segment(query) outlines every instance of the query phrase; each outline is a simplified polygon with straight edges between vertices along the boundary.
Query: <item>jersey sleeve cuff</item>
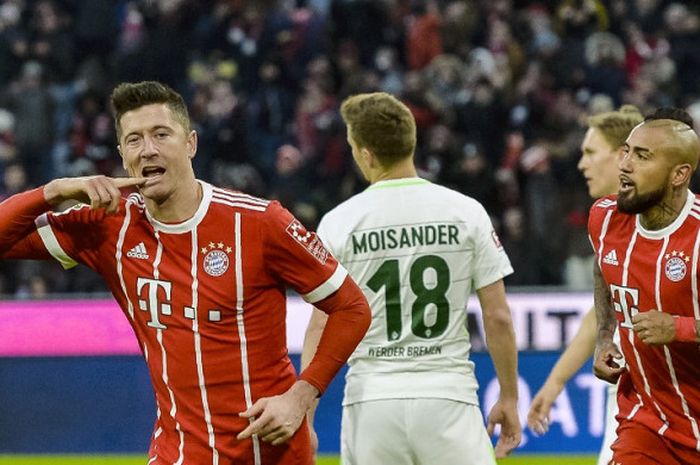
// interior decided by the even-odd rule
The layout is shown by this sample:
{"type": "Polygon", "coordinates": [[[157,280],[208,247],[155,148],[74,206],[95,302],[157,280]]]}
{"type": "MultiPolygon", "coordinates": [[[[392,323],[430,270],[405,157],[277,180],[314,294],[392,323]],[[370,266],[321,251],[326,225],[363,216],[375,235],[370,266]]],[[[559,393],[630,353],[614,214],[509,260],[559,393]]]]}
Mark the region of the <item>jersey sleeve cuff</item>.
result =
{"type": "Polygon", "coordinates": [[[54,233],[48,220],[48,214],[44,213],[35,220],[37,231],[49,253],[61,264],[64,269],[71,269],[79,264],[67,254],[61,246],[57,238],[54,233]]]}
{"type": "Polygon", "coordinates": [[[329,279],[310,292],[302,295],[302,298],[308,303],[312,304],[320,301],[328,297],[340,288],[348,274],[345,268],[338,264],[334,272],[329,279]]]}

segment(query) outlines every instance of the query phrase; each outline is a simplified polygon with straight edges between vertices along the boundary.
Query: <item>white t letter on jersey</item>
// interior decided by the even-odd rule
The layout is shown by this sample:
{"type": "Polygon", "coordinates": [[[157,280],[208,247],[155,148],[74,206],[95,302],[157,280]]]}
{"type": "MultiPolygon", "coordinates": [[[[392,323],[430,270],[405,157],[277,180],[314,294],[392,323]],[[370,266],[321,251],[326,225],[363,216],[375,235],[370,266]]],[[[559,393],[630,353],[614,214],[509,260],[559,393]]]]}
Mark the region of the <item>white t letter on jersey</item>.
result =
{"type": "Polygon", "coordinates": [[[639,312],[637,305],[639,302],[639,290],[635,288],[624,287],[611,284],[610,287],[615,312],[621,312],[623,316],[623,322],[619,324],[623,327],[630,329],[632,328],[632,322],[631,318],[639,312]],[[631,296],[631,302],[628,303],[627,295],[631,296]]]}
{"type": "Polygon", "coordinates": [[[137,295],[141,297],[141,292],[144,286],[148,286],[147,300],[139,299],[139,308],[144,311],[149,311],[151,315],[151,321],[147,322],[148,326],[159,329],[167,329],[167,327],[159,321],[159,313],[169,316],[172,312],[170,304],[166,302],[159,306],[158,297],[158,288],[161,287],[165,290],[165,297],[168,302],[171,298],[172,282],[139,277],[137,281],[137,295]]]}

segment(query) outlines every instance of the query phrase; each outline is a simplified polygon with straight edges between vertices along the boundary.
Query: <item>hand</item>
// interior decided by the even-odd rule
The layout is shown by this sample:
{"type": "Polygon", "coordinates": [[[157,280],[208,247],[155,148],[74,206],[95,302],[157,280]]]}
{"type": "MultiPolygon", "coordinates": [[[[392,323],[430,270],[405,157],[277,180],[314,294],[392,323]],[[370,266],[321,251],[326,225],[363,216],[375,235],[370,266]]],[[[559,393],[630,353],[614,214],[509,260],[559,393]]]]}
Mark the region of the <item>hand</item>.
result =
{"type": "Polygon", "coordinates": [[[104,208],[107,213],[115,213],[118,209],[121,197],[120,188],[143,185],[148,178],[114,178],[101,176],[93,176],[57,179],[50,182],[44,187],[44,197],[49,204],[56,205],[66,200],[76,200],[90,205],[92,209],[104,208]]]}
{"type": "Polygon", "coordinates": [[[313,426],[311,421],[308,421],[308,425],[311,445],[313,456],[316,457],[316,453],[317,454],[319,441],[318,440],[318,436],[313,426]]]}
{"type": "Polygon", "coordinates": [[[488,418],[487,431],[489,436],[493,435],[496,424],[501,424],[500,436],[495,447],[496,458],[500,459],[505,457],[515,448],[520,444],[522,432],[517,410],[517,400],[509,400],[499,399],[490,411],[488,418]]]}
{"type": "Polygon", "coordinates": [[[265,442],[275,445],[282,444],[292,437],[299,428],[311,405],[320,392],[306,381],[297,381],[289,390],[282,394],[277,396],[261,398],[249,409],[239,414],[242,417],[251,419],[257,416],[237,437],[238,440],[247,439],[256,433],[265,442]]]}
{"type": "Polygon", "coordinates": [[[633,329],[641,341],[646,344],[653,345],[660,345],[667,344],[675,340],[676,331],[673,317],[669,314],[652,309],[646,312],[638,313],[632,317],[633,329]]]}
{"type": "Polygon", "coordinates": [[[627,368],[614,361],[621,359],[622,355],[616,345],[610,340],[597,342],[594,359],[593,369],[595,376],[612,384],[616,383],[619,377],[627,368]]]}
{"type": "Polygon", "coordinates": [[[528,413],[527,420],[529,428],[537,435],[543,435],[548,431],[549,425],[549,416],[551,408],[556,399],[561,392],[563,386],[555,386],[554,383],[547,381],[533,399],[528,413]]]}

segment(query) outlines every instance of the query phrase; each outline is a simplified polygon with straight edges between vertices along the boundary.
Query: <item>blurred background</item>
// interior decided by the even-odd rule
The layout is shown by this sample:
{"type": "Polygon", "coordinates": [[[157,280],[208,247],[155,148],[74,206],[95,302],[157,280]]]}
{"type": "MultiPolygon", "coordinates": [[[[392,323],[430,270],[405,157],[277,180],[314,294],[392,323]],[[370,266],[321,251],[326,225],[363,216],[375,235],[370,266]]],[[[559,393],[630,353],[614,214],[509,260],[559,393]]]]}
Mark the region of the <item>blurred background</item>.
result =
{"type": "MultiPolygon", "coordinates": [[[[647,113],[657,107],[672,105],[685,108],[700,121],[700,4],[691,1],[645,0],[295,0],[0,0],[0,199],[57,177],[92,174],[123,175],[107,101],[113,86],[122,81],[163,80],[185,96],[199,139],[199,149],[194,162],[198,177],[221,186],[279,200],[311,229],[331,207],[367,186],[354,169],[338,110],[341,100],[354,93],[381,90],[395,94],[412,109],[418,124],[417,163],[421,176],[474,197],[485,205],[517,272],[505,281],[521,293],[546,292],[523,311],[547,316],[549,292],[590,291],[592,255],[586,232],[587,211],[591,204],[584,181],[576,169],[587,116],[631,103],[647,113]]],[[[4,261],[0,263],[0,294],[6,297],[2,309],[24,308],[10,302],[105,295],[101,279],[82,266],[64,273],[58,264],[4,261]]],[[[528,342],[526,332],[538,333],[538,318],[523,320],[519,348],[559,350],[573,334],[581,312],[593,302],[587,293],[583,303],[555,308],[563,331],[542,347],[528,342]]],[[[27,386],[14,384],[27,354],[7,353],[0,363],[0,417],[19,419],[2,405],[13,388],[25,399],[27,386]]],[[[31,363],[62,360],[60,352],[33,353],[31,363]]],[[[536,390],[556,356],[536,369],[536,390]]],[[[65,302],[52,311],[55,316],[73,311],[65,302]]],[[[23,451],[13,443],[0,443],[0,451],[23,451]]],[[[0,335],[17,330],[5,322],[0,335]]],[[[106,351],[102,356],[139,357],[106,351]]],[[[596,442],[584,442],[584,450],[594,451],[596,442]]],[[[0,422],[0,437],[11,427],[0,422]]],[[[64,331],[67,337],[79,338],[79,334],[64,331]]]]}

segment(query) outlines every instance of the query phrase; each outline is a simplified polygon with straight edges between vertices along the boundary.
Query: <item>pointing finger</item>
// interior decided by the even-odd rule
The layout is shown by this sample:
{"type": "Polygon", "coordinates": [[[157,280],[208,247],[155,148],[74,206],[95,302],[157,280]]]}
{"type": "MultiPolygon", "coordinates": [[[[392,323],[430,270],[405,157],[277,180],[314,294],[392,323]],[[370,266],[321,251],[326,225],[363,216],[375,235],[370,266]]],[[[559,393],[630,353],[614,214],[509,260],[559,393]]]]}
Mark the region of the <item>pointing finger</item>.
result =
{"type": "Polygon", "coordinates": [[[121,177],[119,178],[112,178],[114,185],[118,188],[128,187],[135,186],[139,186],[143,184],[147,181],[147,178],[141,177],[121,177]]]}

